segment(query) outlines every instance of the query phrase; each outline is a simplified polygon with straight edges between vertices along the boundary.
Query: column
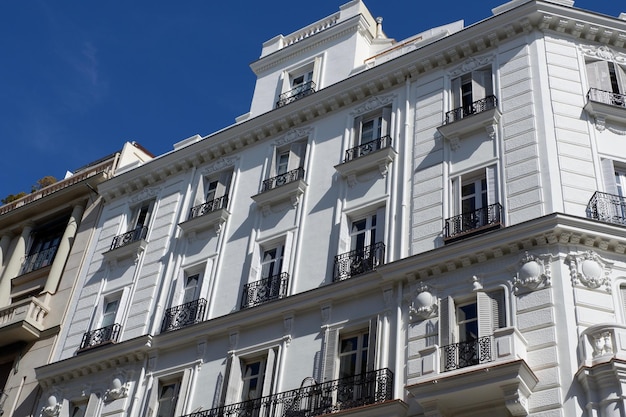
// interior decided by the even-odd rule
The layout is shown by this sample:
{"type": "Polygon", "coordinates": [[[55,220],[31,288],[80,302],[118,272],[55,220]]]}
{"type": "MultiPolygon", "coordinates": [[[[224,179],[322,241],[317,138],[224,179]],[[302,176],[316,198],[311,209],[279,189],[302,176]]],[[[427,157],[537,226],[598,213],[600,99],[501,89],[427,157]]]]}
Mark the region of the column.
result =
{"type": "Polygon", "coordinates": [[[56,293],[61,276],[71,248],[71,241],[74,239],[84,211],[84,207],[80,205],[75,205],[58,247],[48,276],[44,290],[44,293],[52,294],[56,293]]]}
{"type": "Polygon", "coordinates": [[[26,252],[26,245],[33,228],[32,222],[23,226],[21,234],[18,238],[14,248],[8,260],[5,268],[0,279],[0,306],[5,306],[10,304],[10,292],[11,288],[10,283],[11,279],[18,275],[26,252]]]}

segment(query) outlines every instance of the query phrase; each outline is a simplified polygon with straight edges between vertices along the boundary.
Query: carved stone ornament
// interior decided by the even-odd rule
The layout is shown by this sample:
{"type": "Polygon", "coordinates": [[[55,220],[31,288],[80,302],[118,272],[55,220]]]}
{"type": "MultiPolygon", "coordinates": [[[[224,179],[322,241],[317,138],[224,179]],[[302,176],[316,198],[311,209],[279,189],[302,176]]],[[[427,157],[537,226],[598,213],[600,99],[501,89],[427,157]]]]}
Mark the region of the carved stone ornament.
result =
{"type": "Polygon", "coordinates": [[[236,161],[240,158],[237,156],[233,156],[231,157],[223,157],[208,166],[202,170],[202,175],[209,175],[213,173],[218,172],[226,168],[234,166],[236,161]]]}
{"type": "Polygon", "coordinates": [[[53,394],[48,397],[47,401],[47,405],[42,408],[41,416],[54,417],[59,416],[62,406],[62,401],[58,401],[57,396],[53,394]]]}
{"type": "Polygon", "coordinates": [[[421,282],[413,288],[411,292],[411,302],[409,306],[409,317],[411,321],[425,320],[436,315],[438,311],[437,297],[433,296],[431,288],[421,282]]]}
{"type": "Polygon", "coordinates": [[[375,96],[370,98],[365,102],[356,107],[351,113],[352,116],[357,116],[382,107],[391,103],[396,98],[396,94],[388,94],[390,95],[379,96],[375,96]]]}
{"type": "Polygon", "coordinates": [[[513,278],[514,292],[519,292],[523,289],[531,290],[547,287],[551,285],[551,272],[550,263],[552,259],[551,255],[536,256],[526,252],[519,262],[517,274],[513,278]]]}
{"type": "Polygon", "coordinates": [[[159,194],[161,190],[161,187],[145,187],[138,193],[128,200],[132,204],[136,203],[153,198],[159,194]]]}
{"type": "Polygon", "coordinates": [[[109,387],[106,391],[104,395],[104,399],[107,403],[118,399],[127,397],[129,389],[130,382],[126,380],[127,378],[125,373],[122,371],[117,373],[116,373],[109,387]]]}
{"type": "Polygon", "coordinates": [[[582,45],[580,48],[585,55],[591,57],[601,60],[608,61],[612,61],[621,64],[626,64],[626,54],[616,52],[610,48],[605,45],[599,46],[600,47],[586,45],[582,45]]]}
{"type": "Polygon", "coordinates": [[[450,72],[450,76],[454,77],[473,71],[477,69],[485,66],[491,63],[494,59],[493,55],[487,55],[480,57],[472,57],[468,59],[455,68],[450,72]]]}
{"type": "Polygon", "coordinates": [[[603,287],[607,292],[611,292],[610,280],[608,276],[611,271],[613,265],[611,262],[604,260],[594,252],[590,250],[583,252],[569,254],[566,259],[569,263],[571,279],[573,285],[577,286],[581,285],[591,289],[597,289],[603,287]]]}
{"type": "Polygon", "coordinates": [[[274,142],[275,146],[279,147],[290,143],[296,141],[300,139],[308,136],[312,133],[313,129],[312,127],[307,127],[305,128],[299,128],[291,130],[283,136],[279,138],[274,142]]]}

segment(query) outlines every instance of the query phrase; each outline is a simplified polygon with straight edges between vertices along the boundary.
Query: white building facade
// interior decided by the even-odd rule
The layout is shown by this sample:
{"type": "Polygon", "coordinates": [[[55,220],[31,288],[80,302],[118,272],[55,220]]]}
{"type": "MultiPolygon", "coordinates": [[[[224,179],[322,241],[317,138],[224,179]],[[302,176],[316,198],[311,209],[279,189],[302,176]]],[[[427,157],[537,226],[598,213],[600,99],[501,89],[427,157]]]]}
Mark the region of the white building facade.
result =
{"type": "Polygon", "coordinates": [[[341,5],[339,12],[288,36],[279,36],[263,44],[262,56],[251,66],[258,78],[250,111],[232,126],[207,137],[194,136],[174,145],[174,150],[98,185],[105,204],[79,272],[77,284],[50,363],[35,370],[42,389],[39,413],[50,416],[316,416],[334,413],[349,416],[626,416],[622,389],[626,315],[624,281],[626,237],[622,182],[626,174],[626,48],[626,21],[574,8],[571,1],[513,1],[493,10],[493,16],[467,28],[460,22],[429,30],[401,42],[390,39],[360,0],[341,5]]]}

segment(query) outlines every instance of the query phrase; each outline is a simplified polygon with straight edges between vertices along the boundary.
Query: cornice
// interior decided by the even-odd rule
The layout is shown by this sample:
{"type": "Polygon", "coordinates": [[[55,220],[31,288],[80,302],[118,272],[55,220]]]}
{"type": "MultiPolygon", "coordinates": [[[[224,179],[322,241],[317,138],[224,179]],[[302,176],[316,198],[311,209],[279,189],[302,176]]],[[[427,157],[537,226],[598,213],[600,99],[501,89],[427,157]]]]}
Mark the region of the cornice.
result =
{"type": "MultiPolygon", "coordinates": [[[[359,73],[288,105],[273,110],[205,137],[199,141],[156,158],[143,165],[105,182],[99,189],[107,201],[136,192],[192,168],[229,156],[258,142],[269,140],[292,130],[305,126],[329,113],[360,103],[375,95],[385,94],[404,84],[407,79],[420,77],[434,70],[446,70],[451,66],[457,65],[476,55],[487,54],[506,41],[519,36],[525,36],[536,30],[548,32],[581,40],[588,43],[601,43],[613,48],[623,48],[626,38],[626,21],[592,13],[561,5],[539,1],[530,1],[500,14],[484,20],[455,33],[359,73]]],[[[284,49],[295,47],[300,49],[317,40],[315,35],[284,49]]],[[[341,24],[327,30],[345,30],[341,24]]]]}

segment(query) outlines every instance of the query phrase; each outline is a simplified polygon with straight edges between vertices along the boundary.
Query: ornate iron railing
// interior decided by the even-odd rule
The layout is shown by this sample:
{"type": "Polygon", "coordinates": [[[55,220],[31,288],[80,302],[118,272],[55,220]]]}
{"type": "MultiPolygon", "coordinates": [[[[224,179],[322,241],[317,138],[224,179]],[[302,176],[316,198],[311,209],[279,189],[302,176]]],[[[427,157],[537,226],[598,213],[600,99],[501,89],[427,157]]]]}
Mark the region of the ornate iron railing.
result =
{"type": "Polygon", "coordinates": [[[300,85],[293,89],[284,93],[280,94],[276,106],[277,108],[291,103],[309,95],[313,94],[316,90],[316,86],[313,81],[309,81],[300,85]]]}
{"type": "Polygon", "coordinates": [[[445,125],[462,119],[466,117],[496,108],[497,104],[497,98],[492,95],[476,101],[469,105],[457,108],[447,112],[445,116],[445,125]]]}
{"type": "Polygon", "coordinates": [[[595,192],[589,202],[586,209],[587,217],[597,220],[605,222],[623,225],[626,225],[626,198],[618,195],[611,194],[600,192],[595,192]]]}
{"type": "Polygon", "coordinates": [[[289,183],[303,179],[304,179],[304,170],[302,167],[295,169],[276,176],[263,181],[262,188],[261,192],[265,192],[276,188],[289,183]]]}
{"type": "Polygon", "coordinates": [[[490,229],[494,226],[498,226],[502,224],[502,207],[500,203],[495,203],[486,207],[478,209],[474,211],[465,213],[446,219],[443,234],[444,241],[482,230],[490,229]]]}
{"type": "Polygon", "coordinates": [[[341,281],[363,273],[371,271],[376,269],[376,267],[384,263],[385,255],[385,246],[383,242],[378,242],[366,247],[335,256],[334,261],[334,272],[333,281],[341,281]]]}
{"type": "Polygon", "coordinates": [[[347,150],[346,150],[344,162],[347,162],[381,149],[383,149],[391,146],[392,139],[390,135],[386,135],[381,137],[352,148],[347,150]]]}
{"type": "Polygon", "coordinates": [[[252,307],[271,301],[286,297],[288,288],[289,274],[285,272],[283,273],[244,285],[241,302],[241,309],[252,307]]]}
{"type": "Polygon", "coordinates": [[[161,332],[165,332],[175,330],[194,324],[198,323],[203,321],[207,302],[206,299],[199,299],[178,306],[172,307],[165,311],[162,325],[161,332]]]}
{"type": "Polygon", "coordinates": [[[622,107],[626,107],[626,95],[602,90],[594,88],[590,88],[587,94],[587,98],[589,101],[593,101],[601,103],[606,104],[622,107]]]}
{"type": "Polygon", "coordinates": [[[148,229],[147,225],[142,227],[138,227],[133,230],[120,235],[114,237],[111,245],[110,250],[122,247],[126,245],[146,238],[148,229]]]}
{"type": "Polygon", "coordinates": [[[195,206],[190,209],[189,220],[217,210],[224,209],[227,207],[228,201],[228,197],[226,194],[225,196],[219,197],[199,205],[195,206]]]}
{"type": "Polygon", "coordinates": [[[55,246],[30,255],[25,258],[24,262],[20,271],[20,275],[22,275],[36,270],[51,265],[57,252],[58,246],[55,246]]]}
{"type": "Polygon", "coordinates": [[[393,373],[388,369],[382,369],[340,379],[302,387],[297,389],[255,399],[189,414],[182,417],[237,417],[241,416],[268,417],[313,417],[367,405],[386,402],[393,399],[393,373]]]}
{"type": "Polygon", "coordinates": [[[79,351],[101,345],[105,343],[110,342],[114,343],[118,341],[119,334],[121,330],[121,325],[116,323],[111,325],[101,328],[86,332],[83,336],[79,351]]]}
{"type": "Polygon", "coordinates": [[[492,361],[492,336],[485,336],[474,340],[447,345],[441,348],[443,353],[442,357],[444,362],[443,367],[444,371],[449,371],[492,361]]]}

